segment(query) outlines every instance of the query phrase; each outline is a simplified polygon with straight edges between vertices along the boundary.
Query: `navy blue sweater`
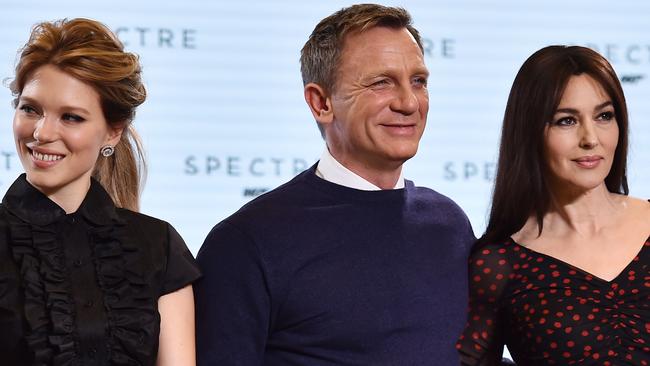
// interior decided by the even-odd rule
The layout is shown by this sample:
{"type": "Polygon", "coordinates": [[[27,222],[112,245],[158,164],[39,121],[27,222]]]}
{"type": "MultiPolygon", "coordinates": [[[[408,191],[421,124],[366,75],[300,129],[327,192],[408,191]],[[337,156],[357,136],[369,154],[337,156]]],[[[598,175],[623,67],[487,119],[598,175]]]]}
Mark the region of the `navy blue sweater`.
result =
{"type": "Polygon", "coordinates": [[[205,276],[195,284],[196,304],[198,365],[459,365],[454,344],[462,329],[466,316],[467,256],[474,237],[467,217],[453,201],[427,188],[416,187],[408,180],[403,190],[361,191],[330,183],[316,176],[313,167],[282,186],[257,198],[213,228],[198,254],[198,261],[205,276]]]}

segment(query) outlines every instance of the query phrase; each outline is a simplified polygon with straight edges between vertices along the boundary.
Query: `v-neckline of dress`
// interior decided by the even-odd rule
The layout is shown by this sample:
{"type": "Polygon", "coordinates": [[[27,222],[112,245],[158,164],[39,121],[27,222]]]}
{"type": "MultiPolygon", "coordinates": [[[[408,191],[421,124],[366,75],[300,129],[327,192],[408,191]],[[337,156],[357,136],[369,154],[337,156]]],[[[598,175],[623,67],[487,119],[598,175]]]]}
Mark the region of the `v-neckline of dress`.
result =
{"type": "Polygon", "coordinates": [[[607,285],[610,285],[616,282],[622,276],[629,271],[630,268],[641,256],[646,247],[650,247],[650,235],[641,246],[637,253],[617,275],[609,281],[584,269],[563,260],[555,257],[529,248],[517,242],[510,236],[510,242],[528,252],[541,256],[568,268],[582,273],[595,279],[607,285]]]}

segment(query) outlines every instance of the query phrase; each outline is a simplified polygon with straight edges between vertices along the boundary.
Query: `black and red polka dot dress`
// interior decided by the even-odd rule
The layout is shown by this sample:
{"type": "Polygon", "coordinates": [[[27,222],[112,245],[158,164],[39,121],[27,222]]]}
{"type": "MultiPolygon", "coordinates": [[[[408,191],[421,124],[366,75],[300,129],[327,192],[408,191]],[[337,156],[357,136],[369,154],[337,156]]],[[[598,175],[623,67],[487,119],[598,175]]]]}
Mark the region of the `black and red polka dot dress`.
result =
{"type": "Polygon", "coordinates": [[[549,365],[650,366],[650,238],[648,238],[638,254],[615,279],[606,281],[558,259],[528,249],[511,240],[500,244],[481,246],[475,249],[470,259],[470,305],[467,325],[457,344],[463,365],[499,365],[504,343],[519,366],[549,365]]]}

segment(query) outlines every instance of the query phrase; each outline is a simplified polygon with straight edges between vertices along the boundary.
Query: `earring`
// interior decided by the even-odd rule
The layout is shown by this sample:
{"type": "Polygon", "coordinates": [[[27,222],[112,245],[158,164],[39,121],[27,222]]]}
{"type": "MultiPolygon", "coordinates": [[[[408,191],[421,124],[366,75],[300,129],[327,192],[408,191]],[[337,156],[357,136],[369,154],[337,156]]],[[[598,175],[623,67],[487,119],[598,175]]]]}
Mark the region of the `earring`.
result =
{"type": "Polygon", "coordinates": [[[101,155],[105,157],[109,157],[109,156],[113,155],[114,151],[115,150],[113,146],[107,145],[103,147],[102,147],[100,151],[101,155]]]}

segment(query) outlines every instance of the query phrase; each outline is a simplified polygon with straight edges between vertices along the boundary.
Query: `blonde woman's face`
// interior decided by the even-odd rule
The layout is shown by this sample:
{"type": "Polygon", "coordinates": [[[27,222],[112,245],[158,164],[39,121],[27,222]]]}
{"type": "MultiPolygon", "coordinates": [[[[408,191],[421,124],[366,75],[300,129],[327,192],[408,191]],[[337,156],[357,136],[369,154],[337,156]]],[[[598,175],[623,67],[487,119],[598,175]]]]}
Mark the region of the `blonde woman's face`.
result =
{"type": "Polygon", "coordinates": [[[35,70],[26,83],[18,100],[13,123],[14,134],[17,151],[29,182],[38,189],[47,195],[60,194],[85,195],[90,183],[90,178],[102,147],[106,145],[114,146],[119,140],[121,131],[111,129],[107,123],[102,112],[99,95],[94,88],[51,65],[45,65],[35,70]]]}

